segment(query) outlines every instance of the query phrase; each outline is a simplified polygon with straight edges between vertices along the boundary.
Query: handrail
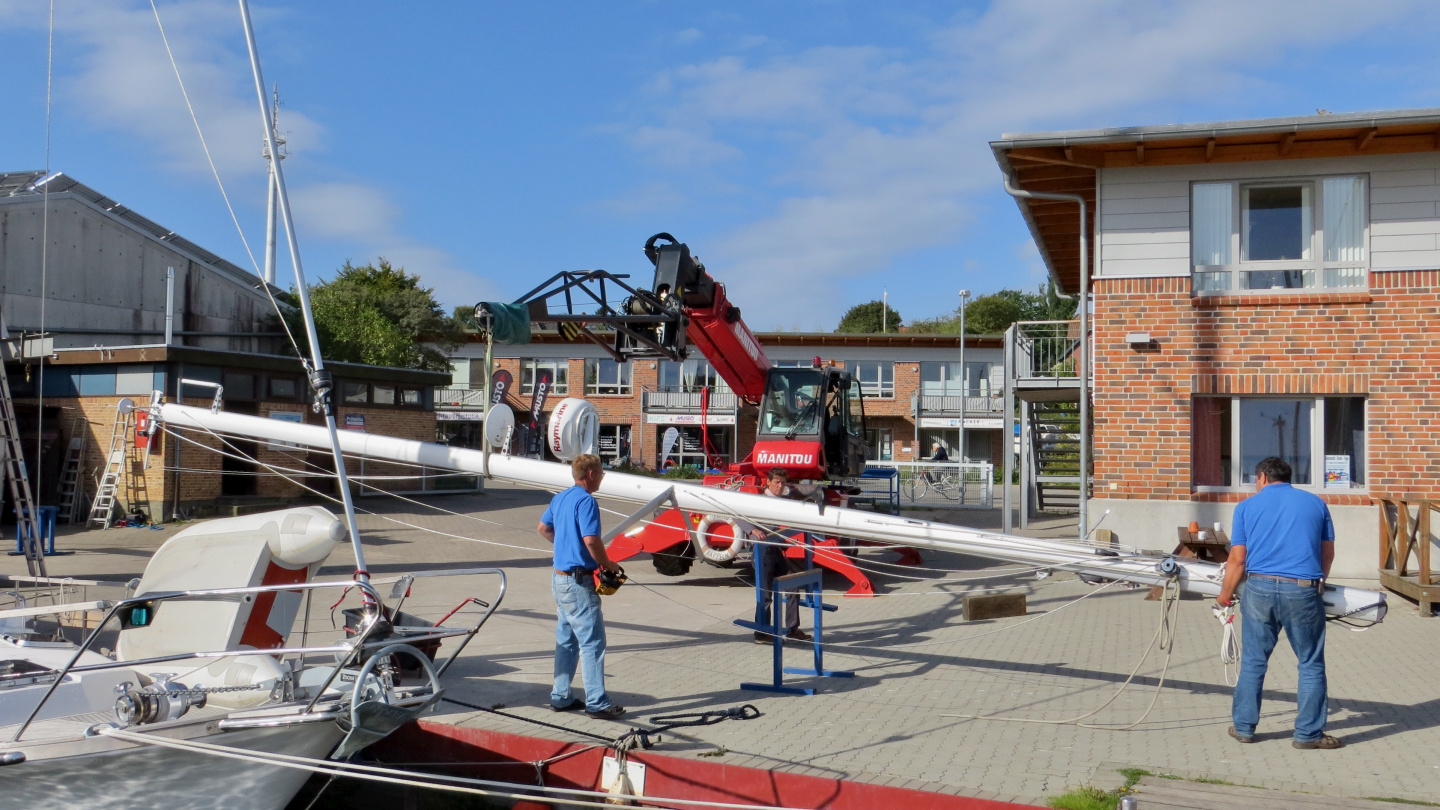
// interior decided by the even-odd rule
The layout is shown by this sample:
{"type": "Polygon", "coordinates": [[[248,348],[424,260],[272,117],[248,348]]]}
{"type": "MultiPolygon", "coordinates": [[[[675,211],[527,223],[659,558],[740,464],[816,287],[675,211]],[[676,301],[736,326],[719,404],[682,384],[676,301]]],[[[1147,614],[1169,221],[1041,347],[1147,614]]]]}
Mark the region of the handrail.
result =
{"type": "MultiPolygon", "coordinates": [[[[16,744],[70,672],[131,666],[145,662],[116,661],[103,665],[87,665],[84,670],[77,669],[78,660],[95,643],[104,627],[124,608],[135,605],[182,598],[200,598],[220,596],[233,596],[284,591],[304,591],[338,587],[356,587],[367,593],[375,605],[381,605],[378,596],[373,587],[363,581],[347,580],[328,582],[315,582],[251,587],[164,592],[130,597],[114,602],[105,615],[50,684],[44,694],[9,741],[16,744]]],[[[321,694],[348,660],[364,648],[364,643],[379,622],[372,620],[361,637],[354,642],[354,646],[346,660],[339,663],[317,694],[321,694]]],[[[223,657],[247,654],[275,654],[273,650],[227,652],[219,656],[189,653],[172,657],[166,656],[163,660],[179,660],[190,657],[223,657]]],[[[313,709],[314,700],[306,709],[313,709]]]]}
{"type": "MultiPolygon", "coordinates": [[[[408,596],[410,585],[416,578],[494,574],[500,578],[499,590],[493,604],[487,605],[487,610],[450,657],[440,667],[437,672],[442,677],[451,665],[502,603],[508,587],[508,579],[504,570],[497,568],[469,568],[467,569],[446,569],[408,573],[391,579],[377,580],[377,584],[395,582],[390,595],[391,600],[397,600],[393,612],[398,615],[408,596]]],[[[406,637],[407,643],[428,639],[428,637],[406,637]]]]}

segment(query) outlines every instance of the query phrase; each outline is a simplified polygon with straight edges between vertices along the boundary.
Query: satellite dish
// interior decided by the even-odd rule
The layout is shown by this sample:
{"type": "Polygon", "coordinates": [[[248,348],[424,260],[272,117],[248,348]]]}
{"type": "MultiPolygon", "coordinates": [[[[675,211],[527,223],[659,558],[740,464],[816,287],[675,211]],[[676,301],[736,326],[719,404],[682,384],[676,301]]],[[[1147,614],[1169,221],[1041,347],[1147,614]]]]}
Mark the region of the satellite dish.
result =
{"type": "Polygon", "coordinates": [[[127,397],[121,399],[117,404],[117,409],[120,414],[129,414],[135,410],[135,405],[133,400],[127,397]]]}
{"type": "Polygon", "coordinates": [[[498,403],[490,408],[484,419],[483,428],[486,439],[493,448],[503,448],[506,444],[513,431],[515,424],[515,418],[511,407],[504,403],[498,403]]]}

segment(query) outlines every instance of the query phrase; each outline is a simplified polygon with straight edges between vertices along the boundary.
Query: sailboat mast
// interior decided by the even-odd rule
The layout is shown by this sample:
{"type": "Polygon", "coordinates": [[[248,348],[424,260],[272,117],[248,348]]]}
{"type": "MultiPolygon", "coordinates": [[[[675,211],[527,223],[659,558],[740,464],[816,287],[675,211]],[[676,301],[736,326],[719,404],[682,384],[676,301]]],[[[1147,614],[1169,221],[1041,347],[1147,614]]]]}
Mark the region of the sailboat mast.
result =
{"type": "Polygon", "coordinates": [[[274,126],[267,98],[252,22],[247,0],[238,0],[244,27],[256,90],[263,121],[267,150],[272,157],[271,167],[295,277],[306,333],[311,349],[311,358],[306,362],[307,372],[314,395],[313,408],[323,414],[329,435],[337,482],[356,563],[355,579],[362,582],[369,580],[342,451],[332,402],[333,378],[325,369],[302,263],[281,161],[273,158],[278,155],[274,126]]]}

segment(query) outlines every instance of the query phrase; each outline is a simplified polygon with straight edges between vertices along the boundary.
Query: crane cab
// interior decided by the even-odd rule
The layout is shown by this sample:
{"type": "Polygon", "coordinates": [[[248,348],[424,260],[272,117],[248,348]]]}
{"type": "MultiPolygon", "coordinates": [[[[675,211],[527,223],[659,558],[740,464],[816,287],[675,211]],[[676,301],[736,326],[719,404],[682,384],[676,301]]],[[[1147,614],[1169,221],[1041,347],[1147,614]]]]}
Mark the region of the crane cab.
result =
{"type": "Polygon", "coordinates": [[[755,471],[763,477],[773,468],[782,468],[794,479],[838,479],[860,475],[865,469],[865,425],[861,385],[844,369],[817,366],[810,368],[771,368],[767,373],[765,390],[760,405],[757,438],[752,457],[755,471]]]}

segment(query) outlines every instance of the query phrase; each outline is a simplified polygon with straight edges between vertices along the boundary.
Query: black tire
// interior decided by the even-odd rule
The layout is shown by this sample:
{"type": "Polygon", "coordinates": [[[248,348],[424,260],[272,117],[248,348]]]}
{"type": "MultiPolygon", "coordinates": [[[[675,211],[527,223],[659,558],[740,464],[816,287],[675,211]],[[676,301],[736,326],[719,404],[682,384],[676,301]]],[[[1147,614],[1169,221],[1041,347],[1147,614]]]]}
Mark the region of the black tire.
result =
{"type": "Polygon", "coordinates": [[[676,577],[686,575],[690,571],[694,561],[695,555],[694,547],[688,539],[661,550],[652,553],[652,562],[657,572],[665,576],[676,577]]]}

